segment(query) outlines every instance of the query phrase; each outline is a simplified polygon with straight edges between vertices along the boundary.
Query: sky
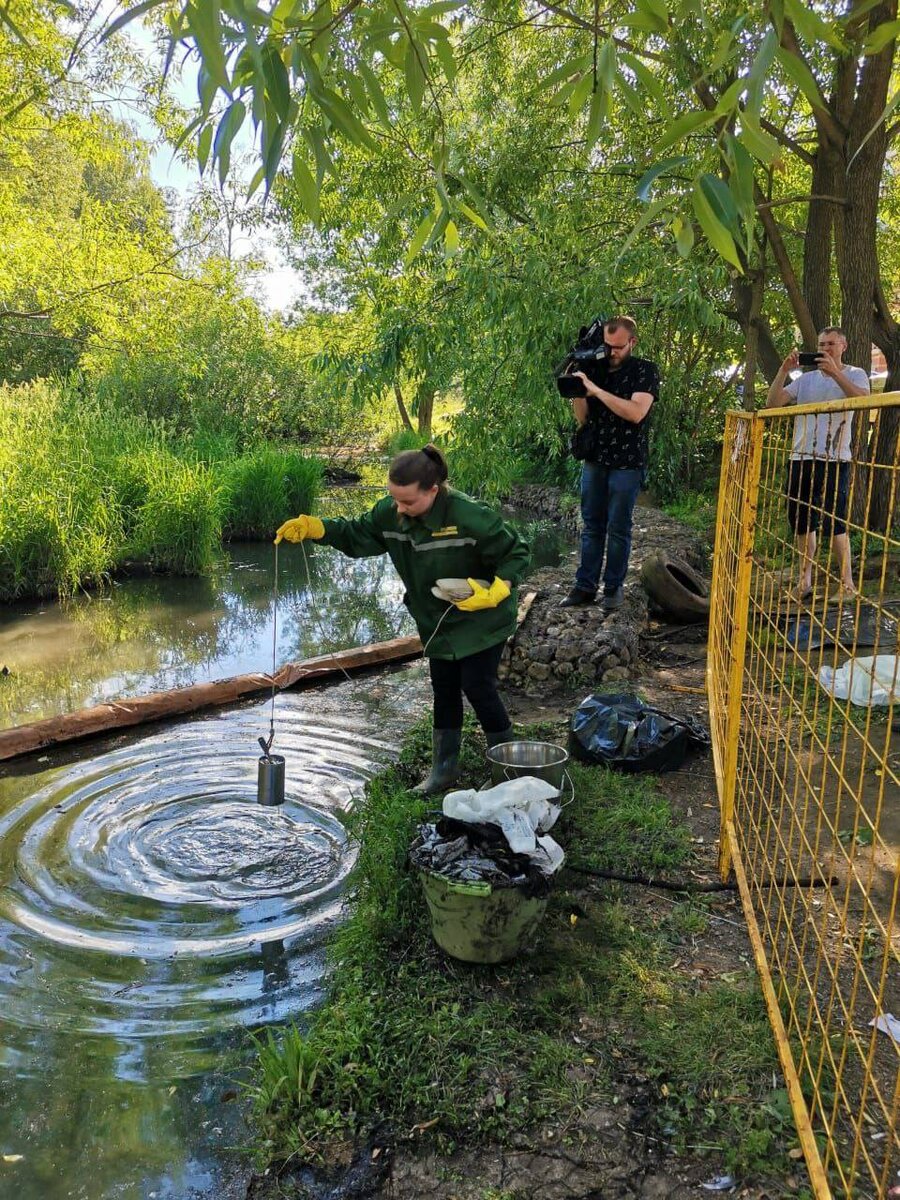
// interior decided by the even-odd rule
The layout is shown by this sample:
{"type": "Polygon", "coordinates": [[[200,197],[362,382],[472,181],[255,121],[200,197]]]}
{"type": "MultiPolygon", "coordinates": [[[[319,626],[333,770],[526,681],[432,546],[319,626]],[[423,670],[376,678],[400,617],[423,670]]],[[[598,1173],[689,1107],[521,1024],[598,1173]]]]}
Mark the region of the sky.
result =
{"type": "MultiPolygon", "coordinates": [[[[261,300],[270,311],[286,310],[304,294],[302,280],[289,265],[272,231],[259,228],[242,232],[233,245],[236,257],[248,255],[264,259],[267,265],[255,279],[261,300]]],[[[141,138],[151,145],[150,166],[153,180],[158,186],[171,189],[186,203],[192,191],[200,182],[199,168],[196,163],[189,164],[174,154],[171,147],[162,142],[158,127],[137,105],[125,99],[118,101],[104,97],[113,115],[130,123],[141,138]]],[[[237,174],[232,182],[247,185],[256,169],[257,161],[251,145],[249,122],[235,140],[232,156],[232,173],[239,172],[241,153],[253,159],[242,180],[237,174]]],[[[175,81],[172,89],[176,99],[186,106],[195,107],[197,102],[196,79],[196,64],[190,60],[182,68],[181,78],[175,81]]],[[[136,19],[124,31],[143,58],[161,61],[151,34],[136,19]]]]}

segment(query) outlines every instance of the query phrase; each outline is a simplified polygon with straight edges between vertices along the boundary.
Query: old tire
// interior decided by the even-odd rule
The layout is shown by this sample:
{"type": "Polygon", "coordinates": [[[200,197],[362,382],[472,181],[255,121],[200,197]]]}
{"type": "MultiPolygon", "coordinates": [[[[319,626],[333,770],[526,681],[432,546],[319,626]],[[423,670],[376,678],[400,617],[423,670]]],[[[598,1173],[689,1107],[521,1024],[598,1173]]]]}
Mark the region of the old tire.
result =
{"type": "Polygon", "coordinates": [[[685,562],[661,551],[649,557],[641,567],[641,580],[649,596],[667,616],[677,621],[694,622],[708,617],[710,608],[709,589],[707,582],[685,562]]]}

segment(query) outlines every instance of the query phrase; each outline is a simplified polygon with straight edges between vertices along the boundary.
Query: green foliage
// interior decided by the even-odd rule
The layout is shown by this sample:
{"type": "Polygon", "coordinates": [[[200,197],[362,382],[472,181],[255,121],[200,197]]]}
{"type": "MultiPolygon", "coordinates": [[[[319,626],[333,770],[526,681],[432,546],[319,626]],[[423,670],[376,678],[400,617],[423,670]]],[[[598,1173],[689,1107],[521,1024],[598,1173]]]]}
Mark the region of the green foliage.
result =
{"type": "MultiPolygon", "coordinates": [[[[267,316],[248,291],[257,262],[231,259],[231,243],[219,237],[214,221],[235,220],[234,212],[205,214],[206,193],[191,198],[192,212],[180,222],[167,210],[172,201],[150,179],[148,148],[128,126],[106,114],[89,90],[93,82],[104,95],[125,78],[131,87],[148,81],[148,67],[118,39],[98,49],[90,12],[65,15],[62,4],[13,0],[0,19],[0,382],[16,383],[79,371],[107,408],[146,415],[191,438],[198,429],[212,430],[241,449],[268,438],[293,441],[338,440],[355,415],[343,389],[325,386],[311,366],[318,349],[317,315],[298,314],[290,328],[280,318],[267,316]],[[68,79],[85,41],[93,46],[79,65],[77,85],[68,79]]],[[[170,101],[161,95],[152,115],[165,124],[173,119],[170,101]]]]}
{"type": "Polygon", "coordinates": [[[291,516],[312,511],[322,482],[322,465],[319,460],[305,457],[299,453],[261,447],[243,456],[220,464],[216,471],[222,498],[222,512],[225,536],[231,539],[243,540],[271,538],[275,529],[291,516]]]}
{"type": "Polygon", "coordinates": [[[391,458],[403,452],[411,450],[417,450],[427,443],[428,439],[415,431],[404,428],[392,434],[386,441],[383,446],[384,453],[391,458]]]}
{"type": "Polygon", "coordinates": [[[231,536],[269,536],[282,518],[313,506],[322,478],[321,463],[295,453],[261,449],[242,458],[216,458],[211,468],[201,460],[203,455],[228,455],[232,443],[220,436],[201,435],[196,445],[171,435],[167,427],[138,413],[128,415],[94,396],[75,380],[65,384],[43,381],[14,388],[0,388],[0,600],[58,592],[64,595],[98,582],[131,563],[162,572],[197,575],[209,568],[219,550],[224,515],[231,536]]]}
{"type": "MultiPolygon", "coordinates": [[[[141,311],[157,302],[172,280],[173,234],[162,195],[149,178],[148,151],[123,124],[83,102],[84,91],[61,84],[68,69],[61,11],[56,5],[29,5],[14,0],[13,7],[23,11],[40,42],[26,46],[0,26],[0,382],[19,382],[74,368],[92,337],[114,345],[141,311]],[[28,77],[31,88],[15,96],[24,109],[19,113],[7,92],[15,77],[28,77]]],[[[123,54],[117,70],[129,70],[129,57],[123,54]]],[[[94,67],[102,73],[106,68],[99,59],[94,67]]],[[[107,87],[114,72],[107,71],[107,87]]]]}
{"type": "Polygon", "coordinates": [[[340,313],[355,335],[329,347],[330,368],[361,399],[379,402],[392,393],[428,428],[432,401],[456,390],[466,399],[457,433],[462,486],[497,494],[538,467],[563,484],[570,473],[563,446],[571,417],[553,392],[551,368],[579,325],[600,311],[638,311],[643,349],[663,366],[663,396],[654,416],[653,481],[658,497],[674,500],[703,481],[727,398],[720,373],[744,359],[744,331],[759,334],[759,360],[771,378],[780,357],[772,328],[809,330],[838,301],[833,277],[804,267],[806,219],[817,255],[832,262],[834,244],[856,245],[862,257],[841,255],[842,293],[852,312],[877,311],[874,328],[853,332],[854,354],[867,357],[871,341],[893,344],[893,321],[871,297],[892,294],[897,262],[891,221],[878,221],[879,186],[885,213],[896,215],[895,180],[882,169],[889,140],[895,32],[876,5],[841,16],[796,2],[747,10],[726,2],[699,14],[694,0],[630,1],[616,15],[616,28],[561,11],[553,22],[492,6],[398,10],[384,0],[331,13],[299,0],[285,21],[248,17],[238,4],[201,1],[184,6],[171,32],[198,52],[207,69],[194,125],[200,161],[227,172],[235,130],[252,119],[259,132],[260,174],[291,224],[321,301],[340,313]],[[831,82],[854,60],[861,64],[845,99],[847,112],[835,110],[831,82]],[[684,337],[674,339],[655,314],[661,309],[684,337]],[[826,167],[819,139],[838,154],[826,167]],[[837,160],[854,162],[854,174],[836,171],[837,160]],[[293,155],[278,171],[286,144],[293,155]]]}
{"type": "Polygon", "coordinates": [[[198,429],[212,430],[242,447],[266,438],[302,441],[332,435],[341,424],[340,406],[311,403],[311,369],[293,334],[283,328],[278,320],[265,318],[256,302],[244,295],[240,273],[226,264],[207,262],[194,280],[172,289],[156,305],[148,305],[125,333],[125,349],[108,350],[99,345],[83,357],[83,366],[104,402],[138,412],[190,433],[198,429]]]}
{"type": "MultiPolygon", "coordinates": [[[[565,111],[516,107],[528,93],[524,81],[542,68],[539,50],[530,35],[523,35],[514,59],[499,50],[497,60],[470,62],[454,129],[461,155],[479,159],[479,191],[498,213],[489,237],[464,243],[451,260],[426,247],[404,273],[401,268],[406,242],[421,218],[412,175],[400,149],[385,147],[376,164],[363,150],[346,153],[338,177],[329,176],[321,192],[323,233],[310,235],[306,214],[287,181],[280,199],[305,247],[310,272],[327,268],[326,279],[339,278],[353,305],[353,320],[340,322],[344,333],[325,357],[332,368],[349,374],[360,400],[392,396],[398,386],[408,401],[435,394],[438,411],[450,395],[462,397],[462,408],[450,419],[448,444],[453,482],[465,490],[497,499],[520,479],[573,486],[579,472],[567,449],[573,424],[570,406],[558,396],[553,373],[583,325],[599,313],[635,310],[641,332],[637,352],[659,361],[663,380],[661,398],[651,418],[653,487],[666,499],[694,487],[717,452],[722,413],[730,400],[720,369],[743,354],[741,337],[721,312],[730,303],[728,274],[703,250],[684,263],[659,229],[648,227],[640,241],[625,245],[634,207],[629,177],[606,171],[601,188],[572,143],[565,111]],[[510,104],[496,105],[497,87],[509,88],[510,104]]],[[[608,149],[607,158],[626,148],[627,139],[646,136],[637,121],[625,123],[608,149]]]]}
{"type": "MultiPolygon", "coordinates": [[[[288,178],[305,221],[328,224],[327,180],[341,179],[347,161],[359,155],[377,172],[386,135],[406,150],[411,208],[402,260],[407,267],[430,255],[453,262],[465,246],[460,230],[476,243],[511,215],[525,225],[528,216],[484,187],[484,159],[497,156],[497,116],[524,119],[537,109],[548,126],[556,115],[566,123],[564,145],[579,168],[623,163],[638,184],[632,195],[648,207],[630,230],[627,245],[664,223],[673,249],[686,258],[701,241],[739,275],[757,258],[757,205],[788,151],[806,166],[817,160],[805,143],[818,136],[846,151],[851,164],[883,159],[889,140],[884,131],[899,99],[888,99],[897,32],[889,11],[873,4],[835,15],[795,0],[750,10],[728,3],[699,13],[694,0],[634,1],[596,25],[564,10],[551,22],[525,18],[516,7],[468,6],[462,22],[455,4],[401,10],[386,1],[342,9],[336,18],[311,0],[296,0],[287,20],[271,20],[263,10],[249,16],[238,1],[190,0],[170,16],[171,37],[198,53],[204,65],[199,112],[185,133],[195,135],[201,170],[211,161],[223,180],[229,171],[232,141],[250,113],[259,132],[259,168],[253,186],[274,187],[287,144],[293,148],[288,178]],[[831,82],[848,61],[860,61],[858,113],[852,123],[832,98],[831,82]],[[468,106],[485,128],[474,146],[463,116],[468,106]],[[622,129],[639,122],[642,135],[621,154],[622,129]],[[489,97],[481,93],[484,75],[491,81],[489,97]]],[[[570,178],[561,174],[564,204],[570,178]]],[[[854,105],[856,87],[841,102],[854,105]]]]}

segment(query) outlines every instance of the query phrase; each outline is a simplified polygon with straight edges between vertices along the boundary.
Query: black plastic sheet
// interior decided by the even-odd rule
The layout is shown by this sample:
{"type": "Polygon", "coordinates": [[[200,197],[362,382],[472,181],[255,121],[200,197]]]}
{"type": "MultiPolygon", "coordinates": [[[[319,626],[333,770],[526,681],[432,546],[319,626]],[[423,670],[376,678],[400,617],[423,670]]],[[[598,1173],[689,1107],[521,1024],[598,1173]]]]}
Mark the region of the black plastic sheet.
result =
{"type": "Polygon", "coordinates": [[[879,653],[889,653],[898,646],[898,624],[896,619],[884,610],[862,600],[857,608],[856,601],[849,601],[840,605],[830,606],[824,614],[803,611],[789,614],[784,621],[786,643],[800,650],[838,645],[853,654],[859,647],[879,646],[879,653]]]}
{"type": "Polygon", "coordinates": [[[670,714],[645,703],[631,693],[591,694],[578,706],[570,721],[569,750],[579,760],[631,773],[671,771],[681,766],[689,749],[710,746],[708,732],[696,720],[670,714]]]}

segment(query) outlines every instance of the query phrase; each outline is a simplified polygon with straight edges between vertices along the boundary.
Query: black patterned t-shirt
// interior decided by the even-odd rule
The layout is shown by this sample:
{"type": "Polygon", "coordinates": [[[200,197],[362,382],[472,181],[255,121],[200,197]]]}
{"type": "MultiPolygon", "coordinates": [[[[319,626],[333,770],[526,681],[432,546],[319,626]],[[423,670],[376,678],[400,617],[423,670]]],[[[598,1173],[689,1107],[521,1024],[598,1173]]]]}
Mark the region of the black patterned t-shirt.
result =
{"type": "MultiPolygon", "coordinates": [[[[615,469],[643,469],[648,463],[648,447],[649,413],[639,423],[631,422],[615,414],[601,401],[589,395],[587,399],[588,419],[597,425],[599,450],[593,461],[615,469]]],[[[659,372],[656,364],[649,360],[629,356],[621,367],[611,371],[604,360],[587,373],[597,386],[618,397],[628,400],[636,393],[649,393],[657,401],[659,393],[659,372]]]]}

